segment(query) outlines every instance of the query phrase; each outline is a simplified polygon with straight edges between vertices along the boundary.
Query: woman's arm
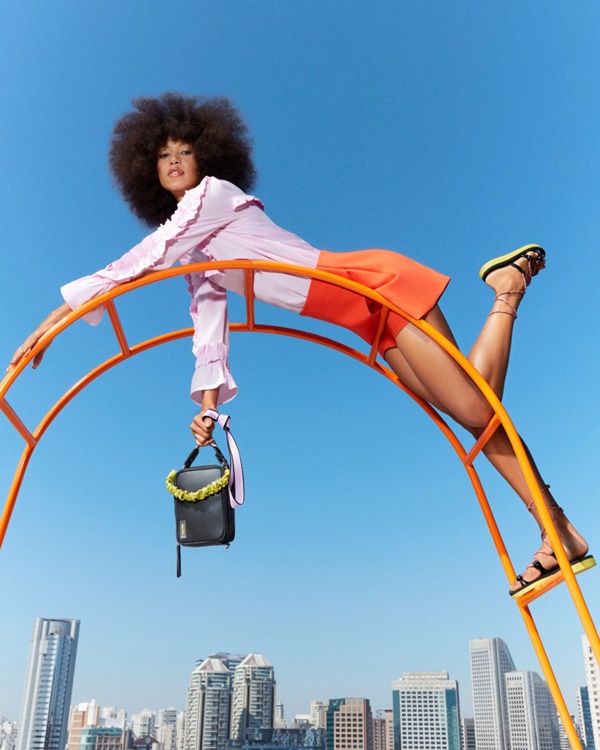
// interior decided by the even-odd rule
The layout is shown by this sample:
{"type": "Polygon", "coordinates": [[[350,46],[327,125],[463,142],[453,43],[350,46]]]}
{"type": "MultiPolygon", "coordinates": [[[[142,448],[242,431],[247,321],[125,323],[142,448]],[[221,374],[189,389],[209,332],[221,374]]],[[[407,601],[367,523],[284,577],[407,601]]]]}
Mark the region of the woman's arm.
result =
{"type": "MultiPolygon", "coordinates": [[[[43,335],[49,331],[52,327],[59,323],[72,311],[68,304],[64,303],[61,306],[48,315],[46,319],[44,320],[15,352],[10,362],[8,370],[17,365],[21,358],[31,350],[43,335]]],[[[35,369],[39,366],[49,345],[36,354],[31,366],[35,369]]]]}

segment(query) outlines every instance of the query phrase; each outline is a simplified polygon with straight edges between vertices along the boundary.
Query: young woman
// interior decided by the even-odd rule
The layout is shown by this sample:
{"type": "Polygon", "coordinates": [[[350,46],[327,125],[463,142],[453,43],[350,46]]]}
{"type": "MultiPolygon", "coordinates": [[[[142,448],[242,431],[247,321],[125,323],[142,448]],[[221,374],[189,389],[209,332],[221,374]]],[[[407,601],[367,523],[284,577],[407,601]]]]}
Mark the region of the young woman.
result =
{"type": "MultiPolygon", "coordinates": [[[[61,288],[65,303],[47,317],[16,352],[10,364],[14,366],[51,327],[80,305],[119,284],[175,264],[240,259],[269,260],[328,270],[374,288],[416,318],[425,319],[453,343],[456,341],[437,303],[450,279],[399,254],[381,249],[343,253],[320,252],[293,234],[275,225],[266,215],[259,199],[249,194],[256,178],[247,128],[234,106],[225,98],[203,99],[168,93],[161,96],[134,100],[135,110],[123,116],[114,127],[109,157],[111,170],[124,197],[137,217],[151,227],[160,226],[121,258],[95,274],[74,281],[61,288]]],[[[488,403],[453,359],[419,330],[399,316],[390,314],[379,352],[405,385],[478,437],[493,415],[488,403]]],[[[192,299],[190,311],[194,324],[193,350],[197,361],[190,394],[202,408],[190,427],[199,446],[211,441],[214,424],[204,413],[233,398],[238,390],[228,366],[227,290],[244,294],[243,271],[216,270],[185,275],[192,299]]],[[[529,282],[544,266],[545,251],[537,245],[529,245],[486,262],[479,274],[495,293],[491,310],[468,357],[501,400],[506,377],[514,322],[529,282]]],[[[355,294],[316,281],[284,274],[256,272],[254,295],[261,301],[344,326],[372,344],[377,323],[378,306],[355,294]]],[[[500,427],[485,447],[485,455],[523,501],[541,529],[542,543],[529,566],[510,589],[513,594],[559,567],[505,431],[500,427]]],[[[544,493],[569,561],[575,562],[586,556],[589,546],[564,515],[534,465],[538,486],[544,493]]],[[[104,310],[97,309],[85,317],[93,325],[100,321],[104,310]]],[[[33,360],[33,368],[41,363],[43,351],[33,360]]]]}

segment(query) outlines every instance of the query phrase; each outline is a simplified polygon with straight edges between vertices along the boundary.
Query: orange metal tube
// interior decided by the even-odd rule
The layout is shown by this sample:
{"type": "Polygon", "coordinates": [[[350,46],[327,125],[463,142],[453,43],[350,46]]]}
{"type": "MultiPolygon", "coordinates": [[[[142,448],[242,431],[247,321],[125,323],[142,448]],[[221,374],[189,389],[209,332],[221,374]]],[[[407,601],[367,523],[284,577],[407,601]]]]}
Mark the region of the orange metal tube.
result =
{"type": "Polygon", "coordinates": [[[582,750],[580,741],[572,721],[554,673],[529,609],[526,605],[519,604],[519,608],[542,670],[551,693],[571,746],[572,750],[582,750]]]}
{"type": "Polygon", "coordinates": [[[12,408],[4,398],[0,402],[0,408],[20,434],[31,447],[35,447],[37,440],[27,428],[12,408]]]}
{"type": "Polygon", "coordinates": [[[111,300],[106,307],[118,341],[122,352],[125,356],[129,356],[130,352],[129,346],[120,320],[114,302],[111,300]]]}
{"type": "Polygon", "coordinates": [[[388,308],[382,307],[380,313],[377,327],[374,339],[367,362],[368,366],[372,366],[377,358],[379,346],[389,315],[390,310],[388,308]]]}
{"type": "Polygon", "coordinates": [[[246,310],[246,318],[247,320],[246,329],[250,331],[254,331],[255,322],[254,299],[254,273],[253,269],[246,269],[245,274],[245,288],[246,310]]]}

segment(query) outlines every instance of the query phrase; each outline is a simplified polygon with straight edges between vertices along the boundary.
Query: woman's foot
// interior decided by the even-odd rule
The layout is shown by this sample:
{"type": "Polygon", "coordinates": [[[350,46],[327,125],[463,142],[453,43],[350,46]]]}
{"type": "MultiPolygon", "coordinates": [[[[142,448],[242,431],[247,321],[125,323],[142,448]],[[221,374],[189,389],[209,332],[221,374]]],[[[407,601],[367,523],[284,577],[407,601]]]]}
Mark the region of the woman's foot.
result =
{"type": "MultiPolygon", "coordinates": [[[[532,561],[508,590],[511,595],[518,593],[530,585],[556,572],[560,568],[550,545],[543,534],[541,547],[534,555],[532,561]]],[[[589,548],[587,542],[572,526],[560,508],[558,508],[559,513],[555,519],[555,525],[568,559],[572,563],[579,561],[586,556],[589,548]]]]}
{"type": "Polygon", "coordinates": [[[517,311],[532,277],[538,273],[545,265],[543,249],[533,245],[521,248],[515,252],[489,262],[481,269],[480,274],[485,282],[497,293],[490,314],[506,314],[516,319],[517,311]]]}
{"type": "Polygon", "coordinates": [[[494,258],[483,265],[479,272],[479,274],[483,281],[491,286],[497,291],[496,286],[488,281],[488,277],[493,273],[500,269],[507,268],[513,268],[523,274],[527,285],[529,285],[532,277],[545,267],[545,251],[539,245],[533,244],[529,244],[517,249],[505,255],[494,258]],[[522,261],[524,258],[525,264],[522,261]]]}

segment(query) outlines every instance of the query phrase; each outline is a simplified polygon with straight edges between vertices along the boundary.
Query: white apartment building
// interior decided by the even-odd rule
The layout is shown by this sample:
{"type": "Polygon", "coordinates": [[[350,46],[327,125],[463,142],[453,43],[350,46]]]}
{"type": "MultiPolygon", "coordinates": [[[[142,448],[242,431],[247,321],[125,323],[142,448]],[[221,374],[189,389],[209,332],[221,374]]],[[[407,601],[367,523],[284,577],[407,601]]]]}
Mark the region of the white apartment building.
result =
{"type": "Polygon", "coordinates": [[[254,730],[273,727],[275,699],[275,682],[273,666],[260,654],[249,654],[235,669],[233,684],[231,718],[231,739],[240,741],[251,740],[254,734],[254,730]]]}
{"type": "Polygon", "coordinates": [[[80,623],[76,620],[51,619],[37,618],[34,624],[17,740],[17,750],[64,750],[67,742],[67,730],[80,623]]]}
{"type": "Polygon", "coordinates": [[[157,714],[155,733],[156,738],[162,746],[162,750],[177,750],[176,744],[177,732],[177,710],[172,707],[164,709],[160,709],[157,714]]]}
{"type": "Polygon", "coordinates": [[[436,672],[405,672],[401,679],[392,683],[395,745],[403,750],[460,750],[460,735],[458,682],[450,679],[447,671],[436,672]]]}
{"type": "Polygon", "coordinates": [[[560,750],[560,744],[557,714],[550,692],[546,684],[534,671],[513,671],[505,675],[507,695],[509,734],[511,750],[560,750]]]}
{"type": "Polygon", "coordinates": [[[137,738],[148,736],[155,736],[155,724],[156,716],[153,710],[147,708],[136,714],[131,715],[131,728],[134,735],[137,738]]]}
{"type": "Polygon", "coordinates": [[[321,701],[311,701],[310,708],[310,725],[316,728],[325,728],[326,724],[326,718],[327,704],[321,701]]]}
{"type": "Polygon", "coordinates": [[[231,672],[225,664],[216,658],[208,658],[192,671],[188,692],[185,722],[185,738],[183,746],[184,750],[224,750],[229,736],[232,678],[231,672]]]}
{"type": "Polygon", "coordinates": [[[595,748],[600,748],[600,672],[597,662],[590,645],[587,637],[584,633],[582,637],[582,643],[588,696],[590,720],[591,727],[595,748]]]}
{"type": "Polygon", "coordinates": [[[499,638],[480,638],[469,641],[473,700],[475,733],[477,750],[510,750],[506,689],[505,677],[506,673],[515,671],[515,666],[505,643],[499,638]]]}

